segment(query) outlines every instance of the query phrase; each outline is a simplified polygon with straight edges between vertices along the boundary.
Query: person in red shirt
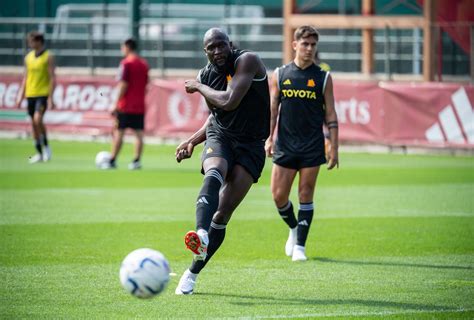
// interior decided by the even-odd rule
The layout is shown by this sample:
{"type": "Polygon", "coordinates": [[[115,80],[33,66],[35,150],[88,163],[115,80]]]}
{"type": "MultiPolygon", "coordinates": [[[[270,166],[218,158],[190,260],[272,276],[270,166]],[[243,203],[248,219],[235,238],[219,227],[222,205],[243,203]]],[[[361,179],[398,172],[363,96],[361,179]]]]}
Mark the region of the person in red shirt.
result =
{"type": "Polygon", "coordinates": [[[114,130],[111,159],[109,165],[103,168],[108,169],[116,168],[116,161],[122,145],[124,133],[126,128],[130,128],[134,130],[136,136],[135,153],[135,157],[128,167],[131,170],[141,169],[141,165],[140,161],[143,149],[143,136],[145,108],[145,94],[148,81],[148,74],[149,68],[147,62],[137,54],[137,42],[133,39],[127,39],[120,48],[125,58],[121,61],[119,69],[118,98],[115,106],[112,111],[112,115],[116,118],[116,126],[114,130]]]}

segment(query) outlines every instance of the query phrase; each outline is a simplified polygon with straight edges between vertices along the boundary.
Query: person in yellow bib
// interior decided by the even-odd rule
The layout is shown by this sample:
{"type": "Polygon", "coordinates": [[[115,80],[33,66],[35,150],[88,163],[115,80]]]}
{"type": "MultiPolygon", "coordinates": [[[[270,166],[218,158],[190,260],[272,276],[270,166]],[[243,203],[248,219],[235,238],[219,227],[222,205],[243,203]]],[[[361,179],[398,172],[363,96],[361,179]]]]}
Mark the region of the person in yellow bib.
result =
{"type": "Polygon", "coordinates": [[[46,48],[44,42],[45,42],[43,34],[37,31],[33,31],[28,34],[28,46],[32,49],[25,57],[24,62],[25,68],[22,83],[17,101],[17,108],[20,108],[23,100],[26,96],[28,104],[28,113],[31,119],[33,135],[35,142],[36,154],[28,159],[30,163],[37,163],[43,161],[49,161],[51,158],[51,150],[48,143],[46,128],[43,122],[43,118],[47,108],[53,108],[53,93],[55,85],[55,68],[53,56],[46,48]]]}

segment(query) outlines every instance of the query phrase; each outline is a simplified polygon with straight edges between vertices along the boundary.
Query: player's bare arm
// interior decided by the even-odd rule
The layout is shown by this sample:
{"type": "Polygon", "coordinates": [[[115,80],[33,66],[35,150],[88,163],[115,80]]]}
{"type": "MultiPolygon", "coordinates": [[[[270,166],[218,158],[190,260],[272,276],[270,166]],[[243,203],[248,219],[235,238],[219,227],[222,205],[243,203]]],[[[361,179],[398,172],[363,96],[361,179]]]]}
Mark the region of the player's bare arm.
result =
{"type": "Polygon", "coordinates": [[[328,75],[328,77],[324,94],[326,109],[326,122],[328,129],[330,133],[330,137],[331,147],[328,154],[328,171],[335,167],[339,167],[338,152],[338,124],[337,115],[335,109],[334,97],[333,92],[333,83],[331,75],[328,75]]]}
{"type": "Polygon", "coordinates": [[[195,80],[187,80],[185,83],[185,88],[188,93],[192,93],[198,91],[202,94],[209,103],[215,107],[228,111],[234,110],[238,106],[250,87],[255,76],[259,74],[263,77],[265,72],[262,63],[257,55],[253,53],[247,52],[240,57],[240,62],[234,76],[227,87],[227,91],[221,91],[215,90],[195,80]]]}
{"type": "Polygon", "coordinates": [[[49,55],[48,60],[48,72],[50,80],[50,85],[48,97],[48,108],[50,109],[54,108],[53,97],[54,90],[56,85],[55,68],[55,63],[53,55],[49,55]]]}
{"type": "Polygon", "coordinates": [[[274,133],[276,126],[278,114],[278,110],[280,102],[280,91],[278,87],[278,69],[276,69],[273,74],[270,84],[270,90],[271,96],[270,101],[271,105],[270,110],[271,110],[270,123],[270,132],[269,136],[266,141],[265,145],[265,149],[267,157],[272,157],[273,153],[273,139],[274,133]]]}
{"type": "Polygon", "coordinates": [[[178,163],[183,160],[191,157],[195,146],[205,141],[206,139],[206,129],[210,122],[212,115],[210,115],[202,127],[197,131],[188,139],[180,143],[176,149],[175,156],[178,163]]]}
{"type": "Polygon", "coordinates": [[[118,94],[116,102],[114,107],[111,111],[112,116],[113,115],[117,115],[116,114],[118,110],[118,103],[123,96],[124,96],[126,92],[128,87],[128,83],[126,81],[122,80],[120,80],[117,86],[118,90],[118,94]]]}
{"type": "Polygon", "coordinates": [[[21,84],[17,98],[16,103],[16,107],[19,108],[21,107],[21,104],[25,96],[25,90],[27,74],[27,68],[25,63],[24,67],[23,76],[21,84]]]}

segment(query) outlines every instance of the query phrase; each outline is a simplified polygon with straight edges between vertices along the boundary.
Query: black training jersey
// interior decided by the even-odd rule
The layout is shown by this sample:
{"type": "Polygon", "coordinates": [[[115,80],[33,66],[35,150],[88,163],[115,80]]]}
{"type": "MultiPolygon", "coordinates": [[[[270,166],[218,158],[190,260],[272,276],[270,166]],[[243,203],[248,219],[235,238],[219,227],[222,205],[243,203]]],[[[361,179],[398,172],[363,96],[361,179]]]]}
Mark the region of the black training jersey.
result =
{"type": "MultiPolygon", "coordinates": [[[[245,141],[266,139],[269,133],[270,103],[268,80],[266,75],[260,79],[253,79],[252,84],[237,108],[231,111],[227,111],[217,108],[212,108],[213,117],[210,126],[213,129],[225,135],[240,141],[245,141]]],[[[247,51],[239,50],[232,50],[230,56],[225,72],[217,69],[215,66],[209,63],[199,72],[198,79],[200,82],[216,90],[224,91],[227,89],[227,85],[232,79],[236,71],[240,56],[247,51]]]]}
{"type": "Polygon", "coordinates": [[[322,127],[324,120],[324,91],[327,79],[329,73],[314,64],[305,69],[301,69],[293,62],[278,68],[277,75],[277,82],[280,94],[280,107],[278,123],[278,134],[276,142],[276,147],[278,151],[296,154],[307,154],[313,152],[319,152],[319,150],[324,144],[324,139],[322,127]]]}

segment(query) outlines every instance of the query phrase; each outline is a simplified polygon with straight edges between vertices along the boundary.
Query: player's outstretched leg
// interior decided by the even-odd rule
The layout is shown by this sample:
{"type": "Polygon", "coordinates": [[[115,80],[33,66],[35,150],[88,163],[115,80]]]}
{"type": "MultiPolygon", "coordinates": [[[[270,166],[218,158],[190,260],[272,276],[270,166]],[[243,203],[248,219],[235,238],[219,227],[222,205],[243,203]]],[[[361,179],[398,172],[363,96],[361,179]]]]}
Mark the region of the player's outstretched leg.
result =
{"type": "Polygon", "coordinates": [[[205,172],[203,183],[200,192],[196,201],[196,231],[202,229],[208,232],[213,216],[218,208],[219,202],[219,193],[220,189],[223,184],[224,180],[224,175],[216,168],[210,168],[205,172]]]}
{"type": "Polygon", "coordinates": [[[196,231],[191,231],[186,234],[185,239],[185,244],[188,249],[193,252],[195,260],[204,260],[207,254],[208,236],[208,231],[211,224],[211,220],[219,205],[219,192],[223,182],[223,176],[217,168],[211,168],[206,171],[201,189],[196,202],[196,231]]]}
{"type": "Polygon", "coordinates": [[[201,189],[196,202],[196,231],[189,231],[185,236],[185,244],[188,249],[193,252],[194,257],[192,267],[185,271],[175,291],[176,294],[191,294],[196,282],[197,275],[224,239],[219,240],[220,237],[213,241],[213,246],[209,246],[211,239],[216,238],[216,233],[212,231],[212,218],[218,207],[219,203],[219,192],[224,180],[220,171],[216,168],[212,167],[206,171],[201,189]]]}
{"type": "Polygon", "coordinates": [[[292,261],[303,261],[307,260],[305,252],[305,246],[310,227],[312,220],[314,211],[314,207],[312,202],[308,203],[300,203],[300,208],[298,214],[298,220],[297,235],[296,244],[293,250],[292,261]]]}
{"type": "Polygon", "coordinates": [[[240,165],[236,165],[230,174],[222,191],[220,194],[218,209],[213,217],[209,230],[209,244],[207,250],[207,256],[205,260],[194,260],[188,271],[181,277],[189,280],[180,281],[175,293],[186,291],[190,286],[194,287],[196,280],[198,274],[212,257],[215,252],[219,249],[224,240],[226,231],[226,226],[234,211],[248,192],[253,182],[252,176],[240,165]]]}
{"type": "MultiPolygon", "coordinates": [[[[224,240],[225,234],[226,224],[219,224],[212,222],[210,228],[208,235],[209,239],[208,241],[207,252],[204,259],[200,259],[202,256],[195,252],[195,258],[190,268],[186,270],[182,276],[178,285],[175,291],[175,294],[192,294],[196,281],[197,277],[199,273],[204,267],[218,249],[224,240]]],[[[201,241],[201,237],[194,231],[193,238],[195,234],[197,237],[196,242],[201,241]]],[[[188,231],[187,237],[190,233],[188,231]]]]}

